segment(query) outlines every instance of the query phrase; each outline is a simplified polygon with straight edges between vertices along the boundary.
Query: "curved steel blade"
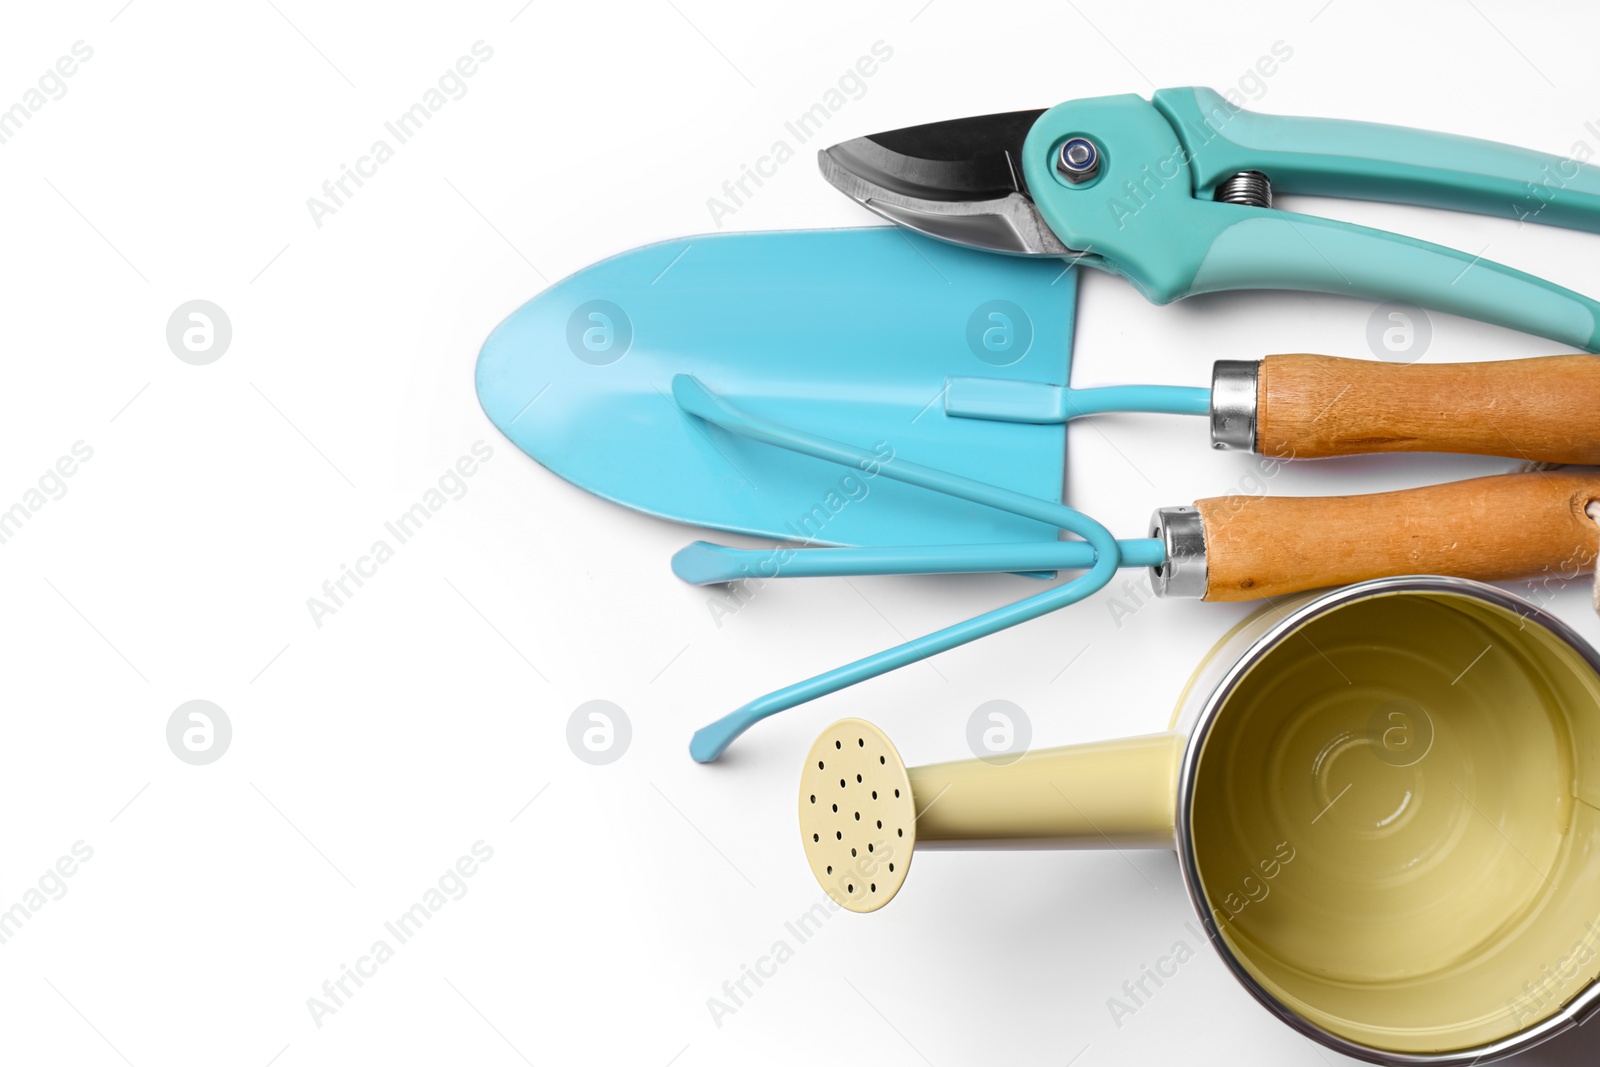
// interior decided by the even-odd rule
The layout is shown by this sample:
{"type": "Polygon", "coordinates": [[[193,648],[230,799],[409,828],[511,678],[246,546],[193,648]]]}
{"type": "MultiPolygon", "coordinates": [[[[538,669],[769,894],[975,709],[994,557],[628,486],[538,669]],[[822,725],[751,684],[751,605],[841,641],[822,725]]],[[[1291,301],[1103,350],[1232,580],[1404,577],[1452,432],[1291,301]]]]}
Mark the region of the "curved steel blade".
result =
{"type": "Polygon", "coordinates": [[[819,152],[819,166],[825,178],[850,197],[889,220],[942,240],[1009,254],[1062,256],[1071,254],[1042,219],[1029,195],[1020,164],[1023,142],[1042,109],[951,120],[881,133],[847,141],[819,152]]]}

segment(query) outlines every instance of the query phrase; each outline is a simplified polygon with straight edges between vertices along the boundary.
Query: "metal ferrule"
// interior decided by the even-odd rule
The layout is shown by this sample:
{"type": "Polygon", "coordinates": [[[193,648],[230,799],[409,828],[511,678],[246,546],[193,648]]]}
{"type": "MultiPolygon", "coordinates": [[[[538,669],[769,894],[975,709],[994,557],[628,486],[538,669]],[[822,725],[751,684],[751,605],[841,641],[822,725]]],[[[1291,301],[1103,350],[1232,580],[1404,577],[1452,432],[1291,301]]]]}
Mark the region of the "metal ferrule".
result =
{"type": "Polygon", "coordinates": [[[1151,537],[1162,540],[1167,558],[1161,566],[1151,568],[1152,586],[1157,597],[1203,598],[1207,589],[1207,571],[1205,541],[1203,521],[1197,507],[1186,505],[1159,508],[1154,512],[1151,522],[1151,537]]]}
{"type": "Polygon", "coordinates": [[[1256,361],[1224,360],[1215,362],[1212,386],[1210,430],[1213,449],[1254,451],[1256,446],[1257,422],[1257,400],[1260,363],[1256,361]]]}

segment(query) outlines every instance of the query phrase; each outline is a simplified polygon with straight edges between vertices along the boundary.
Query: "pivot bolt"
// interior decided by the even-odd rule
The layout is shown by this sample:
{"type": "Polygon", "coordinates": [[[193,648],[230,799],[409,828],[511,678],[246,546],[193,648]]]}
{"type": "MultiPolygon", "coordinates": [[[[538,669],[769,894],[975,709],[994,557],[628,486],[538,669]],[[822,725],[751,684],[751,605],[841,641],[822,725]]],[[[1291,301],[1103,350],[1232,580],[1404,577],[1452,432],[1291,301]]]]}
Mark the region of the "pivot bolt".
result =
{"type": "Polygon", "coordinates": [[[1092,142],[1082,137],[1074,137],[1061,144],[1056,165],[1058,171],[1067,181],[1076,184],[1088,181],[1098,173],[1100,162],[1100,153],[1092,142]]]}

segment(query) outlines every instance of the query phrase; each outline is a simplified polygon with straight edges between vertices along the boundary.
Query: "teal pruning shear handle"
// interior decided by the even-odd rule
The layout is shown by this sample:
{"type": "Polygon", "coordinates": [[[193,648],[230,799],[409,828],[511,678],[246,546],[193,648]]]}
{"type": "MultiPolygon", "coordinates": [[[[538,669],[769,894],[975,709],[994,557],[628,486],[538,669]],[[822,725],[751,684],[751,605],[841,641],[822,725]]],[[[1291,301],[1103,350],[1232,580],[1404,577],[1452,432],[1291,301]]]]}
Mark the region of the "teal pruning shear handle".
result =
{"type": "Polygon", "coordinates": [[[1416,203],[1600,233],[1600,170],[1577,161],[1478,139],[1365,122],[1261,115],[1240,109],[1209,88],[1158,90],[1149,102],[1131,94],[1071,101],[1052,108],[955,120],[858,138],[818,153],[823,174],[840,189],[883,217],[942,239],[1003,253],[1063,257],[1124,276],[1157,304],[1199,293],[1252,289],[1304,290],[1414,303],[1600,352],[1600,302],[1474,254],[1359,225],[1271,208],[1272,192],[1416,203]]]}

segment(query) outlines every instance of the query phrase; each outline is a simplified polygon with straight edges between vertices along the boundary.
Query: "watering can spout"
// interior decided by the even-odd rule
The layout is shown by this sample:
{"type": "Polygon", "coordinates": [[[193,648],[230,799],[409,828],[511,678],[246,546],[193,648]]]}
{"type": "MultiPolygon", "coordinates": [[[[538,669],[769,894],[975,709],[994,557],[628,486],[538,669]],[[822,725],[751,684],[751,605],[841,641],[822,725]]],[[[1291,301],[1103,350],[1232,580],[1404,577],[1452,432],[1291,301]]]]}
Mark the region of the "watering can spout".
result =
{"type": "Polygon", "coordinates": [[[903,883],[915,849],[1020,849],[1173,848],[1177,775],[1185,744],[1183,733],[1165,733],[1037,751],[907,768],[883,731],[861,719],[844,719],[827,728],[812,747],[801,778],[799,804],[803,846],[818,882],[842,907],[863,913],[886,905],[903,883]]]}
{"type": "Polygon", "coordinates": [[[1186,738],[1180,733],[1164,733],[1028,752],[1011,763],[979,758],[908,769],[914,798],[927,798],[918,817],[918,845],[956,849],[989,848],[1169,848],[1173,847],[1176,777],[1186,738]]]}

